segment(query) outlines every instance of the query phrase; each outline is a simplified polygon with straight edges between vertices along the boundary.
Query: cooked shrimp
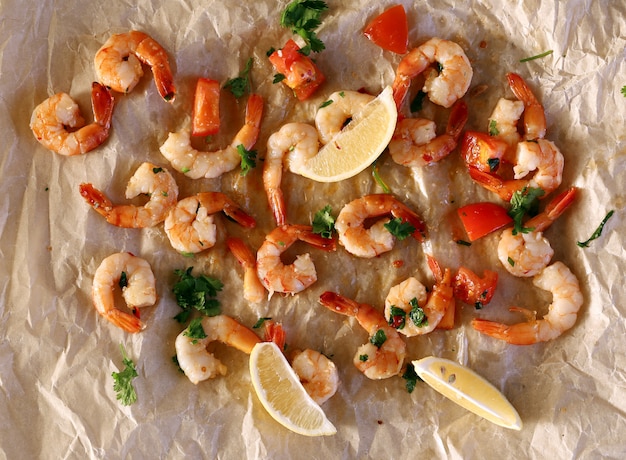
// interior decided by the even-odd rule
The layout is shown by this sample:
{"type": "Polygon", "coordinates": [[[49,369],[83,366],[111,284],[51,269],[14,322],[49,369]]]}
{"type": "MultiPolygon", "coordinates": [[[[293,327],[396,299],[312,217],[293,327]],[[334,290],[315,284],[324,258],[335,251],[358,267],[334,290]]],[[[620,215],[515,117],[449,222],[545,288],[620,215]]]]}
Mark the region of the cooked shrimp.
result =
{"type": "Polygon", "coordinates": [[[253,94],[248,98],[244,125],[238,132],[231,143],[223,149],[210,152],[196,150],[191,144],[191,127],[186,127],[177,132],[171,133],[160,148],[161,153],[171,164],[174,169],[193,179],[203,178],[216,178],[227,172],[231,171],[241,164],[241,156],[238,150],[240,146],[249,151],[253,148],[258,138],[263,110],[263,101],[260,95],[253,94]]]}
{"type": "Polygon", "coordinates": [[[388,324],[396,329],[401,333],[409,337],[430,333],[436,328],[450,307],[454,308],[454,298],[450,270],[446,268],[443,273],[435,259],[428,257],[429,265],[435,277],[436,284],[428,295],[426,289],[415,277],[410,277],[397,285],[391,288],[386,298],[384,314],[388,324]]]}
{"type": "Polygon", "coordinates": [[[410,167],[419,167],[440,161],[447,156],[456,148],[458,140],[468,118],[467,105],[462,101],[458,101],[452,109],[445,133],[436,137],[435,123],[429,120],[417,118],[405,118],[398,123],[391,141],[388,147],[393,160],[398,164],[410,167]]]}
{"type": "Polygon", "coordinates": [[[282,264],[281,256],[289,247],[299,240],[303,241],[323,250],[335,250],[335,241],[313,233],[311,226],[299,225],[285,225],[276,228],[266,236],[265,240],[257,252],[257,275],[263,285],[269,292],[269,298],[276,292],[294,294],[302,291],[314,283],[317,279],[316,269],[309,253],[298,255],[293,263],[289,265],[282,264]]]}
{"type": "Polygon", "coordinates": [[[200,321],[206,338],[195,338],[189,337],[188,329],[181,332],[177,337],[175,341],[176,356],[180,367],[192,383],[197,384],[202,381],[227,374],[227,367],[206,348],[213,342],[218,341],[250,355],[254,345],[262,341],[254,331],[243,325],[236,320],[226,315],[218,315],[210,317],[205,317],[200,321]]]}
{"type": "Polygon", "coordinates": [[[345,205],[340,212],[336,220],[335,227],[338,233],[340,242],[348,252],[359,257],[370,258],[377,256],[392,249],[396,238],[383,226],[390,220],[386,219],[380,220],[369,228],[365,228],[364,223],[366,219],[383,216],[389,214],[411,224],[414,229],[412,236],[419,241],[423,240],[425,232],[425,224],[417,214],[390,194],[375,194],[364,196],[345,205]]]}
{"type": "Polygon", "coordinates": [[[518,123],[524,111],[524,103],[521,101],[512,101],[502,97],[497,103],[489,118],[489,131],[492,137],[503,140],[510,148],[514,153],[517,143],[522,139],[518,129],[518,123]]]}
{"type": "Polygon", "coordinates": [[[554,198],[547,206],[543,212],[533,217],[524,223],[524,227],[531,230],[525,233],[520,231],[513,234],[513,229],[507,229],[503,231],[498,247],[498,258],[506,269],[516,277],[528,277],[535,276],[548,265],[554,253],[547,239],[543,236],[543,232],[572,204],[575,198],[576,189],[572,187],[554,198]]]}
{"type": "Polygon", "coordinates": [[[256,304],[262,302],[265,297],[266,291],[259,279],[257,273],[255,256],[242,240],[238,238],[230,237],[227,240],[227,245],[232,253],[237,259],[244,269],[243,294],[244,298],[250,302],[256,304]]]}
{"type": "Polygon", "coordinates": [[[36,139],[47,148],[62,155],[70,156],[86,153],[100,146],[108,137],[110,129],[114,104],[114,100],[107,88],[97,83],[93,83],[91,95],[94,122],[87,125],[76,102],[67,93],[58,93],[42,102],[33,111],[30,122],[30,127],[36,139]]]}
{"type": "Polygon", "coordinates": [[[412,79],[421,74],[433,64],[438,63],[440,71],[432,70],[427,76],[422,91],[428,94],[429,98],[433,103],[449,108],[467,92],[473,75],[473,71],[470,63],[462,48],[454,42],[437,38],[433,38],[412,50],[400,61],[392,87],[397,108],[399,109],[407,94],[412,79]]]}
{"type": "Polygon", "coordinates": [[[355,366],[370,379],[379,379],[388,378],[398,374],[401,370],[406,353],[406,344],[395,329],[388,325],[382,313],[370,305],[360,303],[332,292],[326,291],[320,297],[320,303],[330,310],[348,316],[355,317],[361,326],[366,330],[370,337],[369,341],[358,348],[353,361],[355,366]]]}
{"type": "Polygon", "coordinates": [[[169,212],[164,222],[164,229],[173,247],[178,251],[184,253],[198,253],[215,245],[217,237],[217,229],[214,219],[214,214],[221,211],[227,216],[244,227],[254,228],[256,224],[255,219],[244,212],[237,204],[224,194],[219,192],[202,192],[179,201],[169,212]]]}
{"type": "Polygon", "coordinates": [[[126,189],[126,196],[129,200],[141,194],[149,195],[149,200],[144,206],[126,205],[115,205],[100,191],[94,188],[92,184],[84,183],[80,185],[80,192],[83,197],[93,208],[97,212],[106,218],[107,222],[120,227],[133,228],[142,228],[155,226],[164,220],[171,209],[176,205],[178,196],[178,187],[172,175],[165,169],[148,162],[141,165],[130,179],[126,189]]]}
{"type": "Polygon", "coordinates": [[[296,373],[306,391],[316,403],[322,404],[333,396],[337,391],[339,384],[339,380],[338,371],[333,361],[323,354],[311,349],[306,349],[303,351],[296,351],[292,353],[291,366],[296,373]]]}
{"type": "Polygon", "coordinates": [[[519,101],[524,102],[524,116],[523,120],[524,128],[524,139],[529,140],[544,139],[546,132],[546,121],[544,109],[523,78],[517,74],[509,72],[506,76],[511,89],[519,101]]]}
{"type": "Polygon", "coordinates": [[[176,92],[167,54],[163,47],[147,34],[137,31],[131,31],[127,33],[112,35],[96,53],[94,61],[97,78],[103,84],[118,92],[127,93],[133,89],[143,75],[142,63],[151,67],[158,92],[163,99],[168,102],[174,102],[176,92]]]}
{"type": "Polygon", "coordinates": [[[578,312],[583,302],[583,298],[577,278],[566,265],[558,261],[542,270],[533,280],[533,284],[537,287],[551,292],[553,297],[547,313],[542,319],[536,319],[536,313],[523,308],[513,307],[509,310],[522,313],[527,317],[528,321],[511,325],[507,325],[482,319],[476,319],[472,320],[472,326],[480,332],[512,344],[527,345],[548,341],[556,338],[569,329],[575,324],[578,312]]]}
{"type": "Polygon", "coordinates": [[[286,221],[286,207],[281,187],[284,163],[294,174],[299,174],[299,167],[318,153],[319,149],[318,133],[314,127],[305,123],[287,123],[269,137],[263,172],[263,182],[270,208],[273,213],[277,226],[285,225],[286,221]]]}
{"type": "Polygon", "coordinates": [[[137,333],[146,327],[137,316],[115,308],[114,292],[117,286],[121,287],[123,297],[128,307],[134,310],[141,307],[150,306],[156,304],[156,297],[155,278],[148,262],[127,252],[110,255],[103,260],[94,275],[92,290],[93,303],[98,313],[112,323],[128,332],[137,333]]]}
{"type": "Polygon", "coordinates": [[[339,133],[346,123],[350,121],[354,115],[358,113],[361,109],[375,98],[374,96],[356,91],[346,91],[333,92],[327,100],[324,105],[317,110],[315,118],[315,124],[318,131],[321,142],[324,144],[328,143],[335,135],[339,133]]]}

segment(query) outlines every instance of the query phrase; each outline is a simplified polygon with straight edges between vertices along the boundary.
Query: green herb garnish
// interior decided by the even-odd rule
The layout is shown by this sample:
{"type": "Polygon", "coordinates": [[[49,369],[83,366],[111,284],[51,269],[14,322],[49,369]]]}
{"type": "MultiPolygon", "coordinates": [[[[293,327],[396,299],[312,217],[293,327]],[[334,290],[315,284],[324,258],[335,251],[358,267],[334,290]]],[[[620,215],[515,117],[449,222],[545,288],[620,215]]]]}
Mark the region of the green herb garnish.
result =
{"type": "Polygon", "coordinates": [[[122,404],[126,406],[130,405],[137,401],[137,395],[135,389],[132,384],[133,379],[138,376],[134,362],[126,355],[126,351],[121,343],[120,347],[123,359],[123,363],[125,367],[121,372],[112,372],[112,375],[114,382],[113,388],[116,393],[116,398],[121,401],[122,404]]]}
{"type": "Polygon", "coordinates": [[[319,234],[323,237],[328,239],[332,238],[334,230],[335,219],[331,213],[332,209],[330,205],[326,205],[323,209],[315,213],[312,223],[313,233],[319,234]]]}
{"type": "Polygon", "coordinates": [[[247,151],[243,144],[239,144],[237,147],[237,151],[241,158],[241,176],[246,176],[252,169],[256,167],[256,161],[257,151],[253,150],[247,151]]]}
{"type": "Polygon", "coordinates": [[[332,99],[330,99],[320,104],[319,109],[325,108],[326,107],[330,105],[334,102],[332,99]]]}
{"type": "Polygon", "coordinates": [[[607,214],[602,221],[598,227],[593,233],[590,238],[583,242],[577,242],[577,245],[584,248],[589,247],[589,243],[594,240],[601,236],[604,227],[607,222],[612,216],[614,214],[614,210],[610,210],[607,214]]]}
{"type": "Polygon", "coordinates": [[[428,320],[422,307],[420,307],[418,303],[416,298],[414,298],[409,301],[409,305],[412,307],[410,312],[409,317],[415,326],[419,327],[428,326],[428,320]]]}
{"type": "Polygon", "coordinates": [[[311,51],[316,52],[322,51],[325,47],[322,41],[316,36],[315,30],[321,25],[321,13],[328,9],[328,5],[324,1],[314,0],[294,0],[286,7],[281,16],[280,22],[281,26],[291,29],[292,32],[300,36],[304,39],[306,46],[300,49],[300,53],[304,55],[309,55],[311,51]]]}
{"type": "Polygon", "coordinates": [[[370,337],[370,342],[378,348],[382,347],[382,346],[387,339],[386,335],[383,329],[379,329],[374,335],[370,337]]]}
{"type": "Polygon", "coordinates": [[[403,309],[399,308],[394,305],[392,305],[390,309],[390,316],[388,322],[389,325],[394,328],[400,330],[404,328],[406,323],[406,313],[403,309]]]}
{"type": "Polygon", "coordinates": [[[284,74],[278,73],[276,75],[275,73],[272,83],[274,84],[278,83],[284,80],[286,77],[284,74]]]}
{"type": "Polygon", "coordinates": [[[464,240],[458,239],[460,240],[456,240],[456,243],[460,245],[467,246],[469,246],[468,247],[472,245],[472,243],[464,240]]]}
{"type": "Polygon", "coordinates": [[[190,323],[186,330],[182,334],[192,339],[192,343],[195,344],[199,341],[207,337],[202,325],[202,318],[194,318],[190,323]]]}
{"type": "Polygon", "coordinates": [[[508,213],[513,219],[514,223],[514,227],[512,231],[513,235],[517,235],[519,233],[527,233],[531,232],[535,229],[533,228],[524,227],[522,221],[525,215],[528,214],[536,213],[539,201],[539,197],[543,196],[545,192],[541,188],[525,187],[520,191],[516,191],[510,200],[511,208],[508,213]]]}
{"type": "Polygon", "coordinates": [[[262,317],[257,320],[257,322],[253,325],[253,329],[257,329],[263,326],[266,320],[267,321],[273,319],[270,317],[262,317]]]}
{"type": "Polygon", "coordinates": [[[385,182],[384,182],[379,173],[379,168],[377,162],[375,161],[372,166],[372,175],[376,183],[383,189],[384,193],[391,193],[390,189],[385,182]]]}
{"type": "Polygon", "coordinates": [[[214,298],[223,287],[223,285],[219,280],[203,275],[195,277],[191,274],[193,267],[189,267],[186,271],[182,270],[175,270],[174,273],[178,276],[178,280],[175,284],[173,290],[177,303],[184,310],[174,317],[176,320],[182,323],[186,322],[193,309],[195,309],[208,316],[214,316],[220,314],[220,305],[218,300],[214,298]]]}
{"type": "Polygon", "coordinates": [[[497,136],[499,133],[499,131],[497,127],[497,123],[496,120],[490,120],[489,123],[488,132],[490,136],[497,136]]]}
{"type": "Polygon", "coordinates": [[[422,90],[418,91],[413,99],[410,104],[410,111],[413,113],[421,111],[423,107],[423,102],[428,94],[422,90]]]}
{"type": "Polygon", "coordinates": [[[119,286],[122,290],[128,286],[128,282],[127,273],[124,271],[122,271],[118,283],[119,286]]]}
{"type": "Polygon", "coordinates": [[[408,393],[412,393],[418,381],[422,381],[422,379],[418,376],[412,363],[409,362],[406,367],[406,369],[402,376],[402,378],[406,380],[406,388],[408,393]]]}
{"type": "Polygon", "coordinates": [[[229,89],[235,98],[239,98],[243,96],[246,92],[250,92],[250,83],[249,74],[253,63],[253,59],[249,58],[246,63],[244,70],[240,73],[238,77],[230,79],[225,83],[224,88],[229,89]]]}
{"type": "Polygon", "coordinates": [[[625,98],[626,96],[626,85],[624,85],[621,89],[621,93],[625,98]]]}
{"type": "Polygon", "coordinates": [[[368,359],[369,358],[367,354],[364,354],[359,356],[359,360],[362,362],[366,362],[368,359]]]}
{"type": "Polygon", "coordinates": [[[553,50],[548,50],[548,51],[529,57],[521,59],[520,60],[519,62],[522,63],[545,57],[552,54],[553,52],[553,50]]]}
{"type": "Polygon", "coordinates": [[[400,218],[393,218],[388,223],[384,224],[384,228],[388,230],[391,234],[400,240],[402,240],[406,238],[415,232],[416,228],[408,222],[403,220],[400,218]]]}

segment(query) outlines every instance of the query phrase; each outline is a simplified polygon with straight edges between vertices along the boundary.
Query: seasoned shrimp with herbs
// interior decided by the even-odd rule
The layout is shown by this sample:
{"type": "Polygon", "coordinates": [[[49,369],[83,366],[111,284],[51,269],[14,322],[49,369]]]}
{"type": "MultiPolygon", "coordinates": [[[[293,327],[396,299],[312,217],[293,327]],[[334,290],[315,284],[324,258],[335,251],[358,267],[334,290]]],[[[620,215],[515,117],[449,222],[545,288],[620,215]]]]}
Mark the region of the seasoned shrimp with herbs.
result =
{"type": "Polygon", "coordinates": [[[94,59],[96,74],[99,82],[117,92],[126,93],[132,91],[143,75],[142,63],[151,67],[158,92],[163,99],[168,102],[174,102],[176,91],[171,70],[168,59],[167,53],[161,45],[146,33],[138,31],[131,31],[126,33],[112,35],[97,52],[94,59]]]}
{"type": "Polygon", "coordinates": [[[30,127],[36,139],[48,149],[65,156],[72,156],[86,153],[100,146],[109,136],[114,105],[114,100],[107,88],[98,83],[92,83],[91,97],[94,122],[86,125],[78,105],[67,93],[58,93],[45,100],[34,109],[30,122],[30,127]]]}
{"type": "Polygon", "coordinates": [[[435,104],[448,108],[465,95],[470,85],[473,74],[471,65],[463,49],[455,42],[438,38],[432,38],[423,44],[413,49],[400,61],[392,87],[396,105],[399,110],[407,94],[413,78],[427,71],[426,78],[422,91],[428,94],[430,100],[435,104]],[[439,71],[431,66],[437,64],[441,70],[439,71]]]}
{"type": "Polygon", "coordinates": [[[229,145],[222,149],[214,151],[203,151],[195,149],[191,142],[191,127],[186,127],[177,132],[169,133],[168,137],[160,148],[160,152],[171,164],[173,168],[191,179],[209,178],[216,178],[235,169],[241,164],[243,155],[247,155],[252,149],[258,139],[263,111],[263,100],[260,95],[252,94],[247,101],[245,118],[243,127],[239,130],[229,145]]]}
{"type": "Polygon", "coordinates": [[[400,226],[406,226],[406,232],[396,232],[399,238],[410,235],[419,241],[423,240],[425,232],[425,225],[421,218],[412,210],[390,194],[374,194],[361,197],[345,205],[341,210],[334,224],[339,236],[339,241],[349,253],[364,258],[371,258],[393,249],[396,238],[390,230],[390,218],[384,217],[366,229],[365,220],[372,218],[392,215],[400,226]]]}
{"type": "Polygon", "coordinates": [[[227,367],[206,348],[212,343],[217,341],[250,355],[253,346],[262,341],[253,330],[243,325],[233,318],[225,315],[216,315],[218,316],[204,317],[198,321],[192,321],[191,325],[180,333],[175,340],[176,358],[181,369],[193,384],[197,384],[202,381],[227,374],[227,367]]]}
{"type": "Polygon", "coordinates": [[[97,312],[113,324],[128,332],[136,333],[142,330],[145,326],[136,315],[118,309],[115,305],[115,289],[121,288],[122,295],[128,307],[134,310],[142,307],[151,306],[156,303],[156,281],[148,261],[127,252],[111,254],[103,260],[94,274],[92,290],[93,302],[97,312]]]}
{"type": "Polygon", "coordinates": [[[330,310],[343,315],[356,318],[361,327],[365,329],[369,336],[369,342],[359,347],[354,357],[353,363],[365,376],[371,379],[382,379],[391,377],[400,373],[406,354],[406,344],[396,329],[388,325],[386,320],[382,313],[372,306],[367,304],[357,302],[333,292],[327,291],[320,296],[320,303],[330,310]]]}
{"type": "Polygon", "coordinates": [[[99,190],[94,188],[92,184],[86,183],[81,184],[79,188],[82,196],[92,208],[106,219],[108,223],[121,227],[130,228],[139,228],[152,227],[164,221],[171,209],[176,205],[178,197],[178,187],[172,175],[165,169],[146,161],[140,166],[129,180],[126,190],[126,198],[131,199],[143,194],[147,194],[149,198],[148,202],[142,206],[138,206],[131,204],[115,205],[99,190]]]}
{"type": "Polygon", "coordinates": [[[552,302],[548,308],[548,313],[541,319],[536,319],[537,313],[528,309],[519,307],[511,307],[510,311],[522,313],[528,321],[509,325],[483,319],[473,319],[472,326],[479,332],[512,344],[521,345],[530,345],[555,339],[571,328],[575,324],[579,310],[583,303],[583,299],[578,280],[568,267],[561,262],[558,261],[548,266],[533,278],[533,283],[536,287],[548,291],[552,294],[552,302]]]}
{"type": "Polygon", "coordinates": [[[164,222],[164,229],[173,247],[179,252],[194,254],[213,247],[217,240],[217,228],[214,214],[221,212],[242,226],[249,228],[254,228],[256,224],[255,219],[247,214],[233,201],[225,194],[218,192],[202,192],[193,196],[182,199],[170,210],[164,222]]]}
{"type": "Polygon", "coordinates": [[[315,124],[318,131],[321,142],[325,144],[338,134],[347,123],[371,101],[375,99],[374,96],[356,91],[351,91],[346,90],[333,92],[317,111],[315,117],[315,124]]]}
{"type": "Polygon", "coordinates": [[[284,225],[276,228],[267,235],[263,243],[257,252],[257,276],[271,297],[274,292],[293,294],[299,293],[317,281],[316,269],[309,253],[298,255],[293,263],[287,265],[282,262],[281,255],[298,240],[305,242],[320,249],[331,251],[335,249],[335,241],[313,233],[312,227],[304,225],[284,225]]]}

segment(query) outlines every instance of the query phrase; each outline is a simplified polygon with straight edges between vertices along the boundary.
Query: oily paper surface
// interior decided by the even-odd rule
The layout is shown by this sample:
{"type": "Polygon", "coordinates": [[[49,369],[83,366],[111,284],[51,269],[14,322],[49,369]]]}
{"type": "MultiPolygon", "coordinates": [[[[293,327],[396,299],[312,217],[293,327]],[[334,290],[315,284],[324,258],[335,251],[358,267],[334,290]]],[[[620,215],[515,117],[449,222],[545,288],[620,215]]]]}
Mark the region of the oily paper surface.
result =
{"type": "MultiPolygon", "coordinates": [[[[506,452],[520,458],[620,458],[624,451],[626,392],[624,253],[624,211],[626,98],[619,91],[625,84],[626,7],[619,1],[518,2],[503,8],[500,2],[486,0],[461,3],[452,1],[402,2],[408,14],[410,48],[434,36],[458,41],[473,64],[474,76],[466,99],[471,111],[466,129],[486,130],[487,118],[499,97],[513,98],[505,82],[505,72],[515,71],[527,80],[545,107],[549,139],[556,143],[565,156],[563,186],[579,188],[576,204],[545,233],[560,259],[578,276],[585,301],[575,327],[553,342],[520,348],[481,336],[469,326],[474,316],[509,321],[508,306],[515,305],[544,311],[551,299],[526,280],[509,277],[495,256],[497,234],[478,241],[468,248],[454,243],[456,206],[495,197],[471,182],[456,152],[439,164],[414,171],[395,165],[386,152],[379,161],[381,175],[394,193],[421,214],[428,226],[429,239],[423,246],[409,239],[397,243],[393,251],[371,260],[356,260],[341,247],[332,254],[297,245],[292,253],[311,251],[319,281],[303,293],[251,306],[241,298],[242,270],[224,244],[226,234],[243,237],[256,250],[273,226],[258,168],[243,179],[236,170],[217,179],[192,181],[175,172],[181,198],[209,189],[228,193],[258,220],[251,233],[222,218],[216,247],[189,259],[171,248],[162,226],[140,230],[111,227],[84,202],[77,189],[80,182],[91,182],[117,202],[124,202],[126,181],[144,160],[170,167],[158,149],[168,135],[188,122],[196,78],[203,76],[224,82],[238,74],[249,57],[253,57],[252,87],[266,102],[258,150],[262,159],[268,136],[288,121],[311,122],[319,105],[334,91],[364,89],[375,95],[392,82],[400,57],[381,50],[360,34],[365,24],[393,3],[331,2],[318,33],[327,48],[315,58],[328,80],[309,102],[298,103],[284,87],[272,84],[273,72],[265,52],[280,47],[293,35],[278,24],[286,2],[155,1],[137,6],[115,0],[102,5],[71,1],[30,4],[8,0],[0,5],[0,119],[2,124],[0,227],[0,458],[288,458],[296,454],[313,458],[404,458],[419,453],[429,458],[499,458],[506,452]],[[495,298],[482,311],[460,305],[455,329],[408,340],[408,360],[434,354],[467,364],[500,389],[517,409],[525,425],[521,433],[500,428],[460,408],[421,383],[408,395],[401,377],[370,382],[352,366],[352,355],[368,337],[358,324],[324,309],[317,300],[326,289],[381,307],[389,288],[412,274],[429,287],[434,283],[425,262],[425,253],[433,253],[444,267],[497,270],[501,278],[495,298]],[[246,354],[219,346],[216,352],[228,367],[228,375],[194,386],[173,366],[174,339],[183,327],[171,319],[179,310],[171,292],[175,270],[193,266],[195,272],[220,278],[226,285],[219,296],[223,311],[251,327],[261,315],[283,321],[290,347],[319,349],[331,357],[340,370],[340,391],[322,406],[339,433],[329,438],[307,438],[287,431],[266,414],[251,388],[246,354]],[[89,118],[89,87],[94,78],[93,56],[110,35],[132,29],[144,30],[168,50],[179,94],[171,106],[158,97],[149,71],[130,95],[117,95],[111,135],[105,144],[89,154],[69,158],[51,153],[35,141],[28,125],[34,106],[59,91],[70,93],[89,118]],[[157,279],[158,303],[142,310],[147,329],[130,336],[98,316],[91,305],[91,285],[95,269],[107,255],[126,250],[149,260],[157,279]],[[137,403],[125,408],[116,401],[111,373],[122,369],[121,342],[137,365],[137,403]],[[586,249],[578,248],[611,209],[616,211],[599,238],[586,249]],[[551,56],[522,64],[518,60],[553,49],[551,56]]],[[[314,213],[329,203],[336,214],[345,203],[364,194],[381,192],[368,170],[348,181],[321,185],[286,172],[283,179],[290,221],[309,224],[314,213]]],[[[240,126],[245,103],[225,95],[222,102],[223,128],[215,143],[225,145],[240,126]]],[[[428,104],[423,114],[444,123],[447,112],[428,104]]]]}

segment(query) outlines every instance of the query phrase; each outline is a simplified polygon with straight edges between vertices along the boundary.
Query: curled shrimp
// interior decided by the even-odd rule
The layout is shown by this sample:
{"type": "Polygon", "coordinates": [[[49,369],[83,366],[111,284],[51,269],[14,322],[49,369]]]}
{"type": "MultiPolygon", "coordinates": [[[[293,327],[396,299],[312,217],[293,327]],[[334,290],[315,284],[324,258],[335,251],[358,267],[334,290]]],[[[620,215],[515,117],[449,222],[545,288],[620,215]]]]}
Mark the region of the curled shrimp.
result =
{"type": "Polygon", "coordinates": [[[335,250],[335,241],[313,233],[311,226],[299,225],[284,225],[276,228],[267,235],[263,243],[257,252],[257,275],[263,285],[269,292],[269,298],[276,292],[294,294],[302,291],[314,283],[317,279],[316,269],[309,253],[298,255],[292,264],[286,266],[281,259],[281,255],[292,245],[299,240],[303,241],[323,250],[335,250]]]}
{"type": "Polygon", "coordinates": [[[253,346],[262,341],[254,331],[243,325],[231,317],[224,315],[215,316],[202,318],[201,325],[206,337],[202,338],[194,338],[189,336],[189,329],[182,331],[177,337],[175,341],[176,356],[180,367],[192,383],[197,384],[202,381],[227,374],[227,367],[206,348],[213,342],[218,341],[250,355],[253,346]]]}
{"type": "Polygon", "coordinates": [[[197,150],[191,145],[191,127],[186,127],[177,132],[169,133],[168,137],[159,149],[161,153],[171,164],[174,169],[184,174],[191,179],[208,178],[216,178],[227,172],[231,171],[241,164],[241,156],[237,148],[242,147],[248,151],[253,148],[258,138],[263,111],[263,100],[261,96],[252,93],[247,101],[244,125],[238,132],[230,144],[223,149],[210,152],[197,150]]]}
{"type": "Polygon", "coordinates": [[[398,164],[410,167],[419,167],[440,161],[447,156],[456,148],[458,140],[468,118],[468,112],[467,105],[462,101],[457,101],[452,109],[445,133],[437,136],[434,121],[418,118],[405,118],[398,123],[391,141],[388,147],[393,160],[398,164]]]}
{"type": "Polygon", "coordinates": [[[556,197],[548,204],[543,212],[533,217],[524,223],[524,227],[531,230],[524,232],[518,232],[514,233],[512,229],[507,229],[503,231],[497,250],[499,259],[505,268],[513,275],[519,277],[528,277],[535,276],[549,264],[554,252],[548,240],[543,236],[543,232],[573,203],[577,191],[573,187],[568,189],[556,197]]]}
{"type": "Polygon", "coordinates": [[[548,266],[533,278],[533,284],[537,287],[552,293],[552,302],[548,309],[548,313],[541,319],[536,319],[536,313],[523,308],[511,307],[510,310],[524,314],[528,318],[526,322],[509,325],[482,319],[473,319],[472,326],[479,332],[512,344],[521,345],[528,345],[553,340],[569,329],[575,324],[578,312],[583,302],[583,297],[576,277],[564,263],[558,261],[548,266]]]}
{"type": "Polygon", "coordinates": [[[335,227],[338,233],[339,241],[348,252],[358,257],[371,258],[391,250],[396,238],[383,226],[390,220],[386,218],[378,221],[368,229],[364,225],[366,219],[383,216],[390,214],[394,217],[409,223],[414,229],[412,236],[419,241],[423,240],[425,232],[425,224],[417,214],[390,194],[374,194],[364,196],[345,205],[340,212],[336,220],[335,227]]]}
{"type": "Polygon", "coordinates": [[[396,104],[398,111],[408,92],[412,79],[421,74],[437,62],[441,70],[438,72],[433,69],[427,75],[422,91],[428,94],[430,100],[436,104],[448,108],[452,106],[457,100],[464,96],[468,89],[473,75],[473,71],[470,63],[462,48],[454,42],[437,38],[433,38],[412,50],[400,61],[392,87],[396,104]]]}
{"type": "Polygon", "coordinates": [[[255,219],[244,212],[237,204],[224,194],[219,192],[202,192],[193,196],[180,200],[169,212],[164,222],[164,229],[173,247],[178,251],[184,253],[198,253],[215,245],[217,238],[217,228],[215,223],[214,214],[220,211],[241,225],[248,228],[254,228],[256,224],[255,219]]]}
{"type": "Polygon", "coordinates": [[[127,33],[112,35],[96,53],[94,60],[96,74],[99,81],[115,91],[128,94],[134,88],[143,75],[142,64],[150,66],[153,73],[156,86],[161,97],[168,102],[174,102],[176,91],[167,55],[163,47],[147,34],[139,31],[131,31],[127,33]]]}
{"type": "MultiPolygon", "coordinates": [[[[317,351],[310,349],[301,350],[295,349],[290,354],[289,360],[293,369],[296,373],[305,390],[313,400],[319,404],[323,403],[332,397],[337,391],[339,384],[339,378],[337,369],[333,361],[323,354],[317,351]]],[[[264,321],[265,329],[265,341],[270,341],[275,343],[281,350],[285,350],[286,346],[286,335],[281,323],[271,320],[264,321]]]]}
{"type": "Polygon", "coordinates": [[[58,93],[45,100],[34,109],[30,122],[30,127],[36,139],[46,148],[62,155],[69,156],[86,153],[100,146],[108,137],[110,129],[114,104],[114,100],[107,88],[97,83],[93,83],[91,95],[94,122],[86,125],[80,109],[74,100],[67,93],[58,93]]]}
{"type": "Polygon", "coordinates": [[[264,300],[266,291],[264,286],[261,283],[257,275],[256,260],[255,256],[250,249],[241,239],[233,237],[229,237],[226,242],[229,249],[244,269],[243,294],[244,298],[250,302],[256,304],[264,300]]]}
{"type": "Polygon", "coordinates": [[[281,186],[284,163],[294,173],[298,174],[300,165],[317,154],[319,149],[318,133],[314,127],[305,123],[287,123],[269,137],[263,172],[263,182],[270,208],[273,213],[277,226],[285,225],[287,211],[281,186]]]}
{"type": "Polygon", "coordinates": [[[120,227],[131,228],[142,228],[155,226],[164,220],[171,209],[176,205],[178,196],[178,187],[172,175],[165,169],[145,161],[137,170],[129,180],[126,190],[126,196],[129,200],[141,194],[148,194],[149,200],[144,206],[136,206],[131,204],[123,205],[115,205],[100,191],[87,182],[80,185],[80,192],[84,199],[91,205],[94,210],[104,217],[109,223],[120,227]]]}
{"type": "Polygon", "coordinates": [[[317,110],[315,118],[315,124],[318,131],[321,142],[326,144],[339,133],[346,123],[366,105],[374,99],[374,96],[356,91],[350,91],[346,90],[332,93],[322,107],[317,110]]]}
{"type": "Polygon", "coordinates": [[[415,277],[410,277],[397,285],[391,288],[386,298],[384,314],[388,324],[396,329],[401,333],[409,337],[430,333],[437,327],[449,308],[454,308],[454,297],[451,282],[451,274],[448,268],[442,271],[435,259],[429,256],[428,263],[435,277],[436,283],[429,294],[426,289],[415,277]]]}
{"type": "Polygon", "coordinates": [[[406,354],[406,344],[400,336],[397,330],[388,325],[382,313],[370,305],[357,302],[330,291],[326,291],[320,297],[320,303],[330,310],[348,316],[355,317],[360,325],[366,330],[370,338],[367,343],[359,347],[354,357],[353,364],[370,379],[383,379],[397,375],[401,370],[406,354]]]}
{"type": "Polygon", "coordinates": [[[141,307],[150,306],[156,304],[156,297],[155,278],[148,262],[127,252],[111,254],[103,260],[94,274],[92,290],[93,302],[97,312],[113,324],[128,332],[135,333],[141,331],[145,326],[138,317],[115,307],[114,292],[117,286],[121,287],[123,297],[128,307],[134,310],[141,307]]]}

